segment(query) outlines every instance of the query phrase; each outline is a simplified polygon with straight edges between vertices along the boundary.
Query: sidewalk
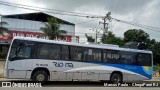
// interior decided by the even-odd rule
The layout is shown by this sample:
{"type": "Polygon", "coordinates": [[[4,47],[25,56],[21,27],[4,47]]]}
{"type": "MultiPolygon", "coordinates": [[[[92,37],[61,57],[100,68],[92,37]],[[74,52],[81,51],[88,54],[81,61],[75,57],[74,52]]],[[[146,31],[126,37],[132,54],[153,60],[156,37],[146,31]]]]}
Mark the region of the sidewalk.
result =
{"type": "Polygon", "coordinates": [[[3,70],[4,69],[0,68],[0,78],[3,77],[3,70]]]}
{"type": "Polygon", "coordinates": [[[152,79],[150,80],[144,80],[147,81],[160,81],[160,77],[152,77],[152,79]]]}
{"type": "Polygon", "coordinates": [[[0,81],[30,81],[30,79],[12,79],[0,78],[0,81]]]}
{"type": "Polygon", "coordinates": [[[5,61],[0,61],[0,78],[3,77],[3,69],[5,61]]]}

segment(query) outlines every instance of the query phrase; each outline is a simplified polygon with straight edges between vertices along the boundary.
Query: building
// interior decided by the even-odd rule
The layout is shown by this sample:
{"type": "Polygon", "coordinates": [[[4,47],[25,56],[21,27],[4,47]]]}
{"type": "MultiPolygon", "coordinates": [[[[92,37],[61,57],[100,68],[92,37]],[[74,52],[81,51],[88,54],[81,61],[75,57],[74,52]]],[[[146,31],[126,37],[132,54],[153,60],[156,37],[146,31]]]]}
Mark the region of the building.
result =
{"type": "MultiPolygon", "coordinates": [[[[4,15],[1,17],[1,21],[3,22],[7,22],[9,24],[4,26],[5,27],[9,29],[9,32],[5,34],[5,36],[0,35],[0,60],[4,60],[6,58],[10,43],[13,38],[13,37],[18,36],[31,37],[35,37],[39,38],[39,37],[42,32],[39,28],[44,26],[42,22],[46,22],[48,21],[47,19],[55,16],[52,16],[48,14],[42,12],[38,12],[36,13],[28,13],[22,14],[8,15],[4,15]]],[[[68,42],[79,42],[79,37],[75,36],[75,24],[72,23],[55,17],[60,24],[60,30],[64,30],[67,31],[67,34],[65,34],[65,41],[68,42]]]]}
{"type": "MultiPolygon", "coordinates": [[[[31,37],[35,37],[39,38],[39,37],[42,32],[39,28],[44,26],[42,22],[47,22],[47,19],[51,17],[53,17],[55,16],[52,16],[48,14],[41,12],[37,12],[35,13],[27,13],[23,14],[7,15],[3,15],[1,19],[3,19],[1,20],[8,23],[8,25],[3,26],[9,29],[9,33],[4,36],[0,36],[0,40],[1,42],[6,41],[4,42],[9,42],[11,41],[13,37],[18,36],[31,37]]],[[[75,24],[72,23],[55,17],[55,18],[56,18],[59,23],[61,23],[60,26],[60,30],[64,30],[67,31],[67,34],[65,34],[66,42],[79,42],[79,38],[76,36],[75,35],[75,24]]]]}

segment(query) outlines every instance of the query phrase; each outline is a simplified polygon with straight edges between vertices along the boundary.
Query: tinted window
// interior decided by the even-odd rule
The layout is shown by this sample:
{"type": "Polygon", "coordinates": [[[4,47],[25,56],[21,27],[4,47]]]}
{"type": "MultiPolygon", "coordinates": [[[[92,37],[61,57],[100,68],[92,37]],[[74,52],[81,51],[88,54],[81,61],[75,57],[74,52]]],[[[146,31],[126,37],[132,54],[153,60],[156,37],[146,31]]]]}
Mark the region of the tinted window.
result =
{"type": "Polygon", "coordinates": [[[91,61],[92,51],[92,49],[85,48],[84,50],[84,54],[83,61],[91,61]]]}
{"type": "Polygon", "coordinates": [[[69,47],[67,46],[62,46],[62,59],[67,60],[69,59],[69,47]]]}
{"type": "Polygon", "coordinates": [[[95,49],[93,49],[92,52],[92,61],[96,61],[100,62],[101,60],[101,50],[95,49]]]}
{"type": "Polygon", "coordinates": [[[49,53],[50,55],[50,59],[60,59],[61,55],[61,49],[60,45],[51,45],[50,48],[50,53],[49,53]]]}
{"type": "Polygon", "coordinates": [[[121,60],[122,65],[123,64],[127,64],[132,65],[136,64],[136,62],[134,53],[128,52],[120,52],[121,60]]]}
{"type": "Polygon", "coordinates": [[[120,58],[119,51],[116,51],[106,50],[104,51],[103,52],[103,58],[104,62],[111,63],[120,63],[120,58]]]}
{"type": "Polygon", "coordinates": [[[49,50],[51,49],[49,45],[50,44],[39,44],[38,47],[37,57],[40,58],[47,58],[45,59],[49,58],[49,50]]]}
{"type": "Polygon", "coordinates": [[[83,48],[77,47],[73,47],[69,48],[71,49],[71,59],[74,60],[82,60],[83,59],[82,54],[83,56],[83,48]]]}
{"type": "Polygon", "coordinates": [[[137,61],[137,64],[143,66],[151,66],[152,64],[151,59],[151,55],[149,54],[144,54],[140,53],[138,54],[137,55],[137,59],[136,57],[137,61]]]}
{"type": "Polygon", "coordinates": [[[87,61],[95,61],[100,62],[101,60],[101,50],[95,49],[89,49],[85,48],[84,51],[84,59],[82,60],[87,61]]]}

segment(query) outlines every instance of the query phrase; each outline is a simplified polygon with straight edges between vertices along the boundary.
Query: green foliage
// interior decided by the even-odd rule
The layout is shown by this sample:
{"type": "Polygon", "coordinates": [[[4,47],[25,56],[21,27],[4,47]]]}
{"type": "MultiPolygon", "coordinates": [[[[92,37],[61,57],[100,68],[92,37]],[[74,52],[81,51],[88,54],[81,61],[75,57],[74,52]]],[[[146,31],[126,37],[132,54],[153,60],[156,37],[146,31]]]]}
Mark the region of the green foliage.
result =
{"type": "Polygon", "coordinates": [[[153,52],[153,56],[154,64],[155,64],[159,63],[160,65],[160,42],[157,42],[153,39],[152,39],[149,44],[148,47],[149,50],[153,52]]]}
{"type": "Polygon", "coordinates": [[[144,32],[143,30],[139,29],[140,30],[136,29],[131,29],[127,30],[124,34],[124,41],[127,43],[133,43],[140,49],[147,49],[148,44],[150,40],[149,34],[144,32]]]}
{"type": "Polygon", "coordinates": [[[153,65],[153,70],[157,70],[156,71],[160,70],[160,66],[158,65],[153,65]]]}
{"type": "Polygon", "coordinates": [[[4,25],[8,25],[8,23],[6,22],[0,22],[0,35],[5,36],[4,32],[5,33],[8,33],[9,30],[5,27],[2,26],[4,25]]]}
{"type": "Polygon", "coordinates": [[[7,53],[0,53],[0,59],[6,59],[7,55],[7,53]]]}
{"type": "Polygon", "coordinates": [[[124,41],[129,42],[133,42],[137,44],[144,42],[148,42],[149,38],[149,34],[145,33],[143,30],[139,29],[140,30],[134,29],[131,29],[127,30],[124,34],[124,41]]]}
{"type": "Polygon", "coordinates": [[[64,39],[63,34],[66,34],[67,32],[63,30],[59,30],[60,25],[59,24],[56,19],[57,18],[55,18],[51,17],[53,18],[48,18],[48,22],[47,23],[43,23],[44,25],[45,26],[40,28],[43,33],[42,36],[46,36],[51,40],[58,39],[56,38],[63,39],[64,39]]]}
{"type": "Polygon", "coordinates": [[[86,33],[85,35],[87,39],[87,42],[95,42],[95,40],[92,36],[88,36],[86,33]]]}
{"type": "Polygon", "coordinates": [[[101,37],[101,42],[105,44],[115,44],[120,46],[124,46],[125,42],[124,43],[123,39],[120,38],[115,36],[112,32],[108,32],[108,34],[103,34],[102,39],[101,37]]]}

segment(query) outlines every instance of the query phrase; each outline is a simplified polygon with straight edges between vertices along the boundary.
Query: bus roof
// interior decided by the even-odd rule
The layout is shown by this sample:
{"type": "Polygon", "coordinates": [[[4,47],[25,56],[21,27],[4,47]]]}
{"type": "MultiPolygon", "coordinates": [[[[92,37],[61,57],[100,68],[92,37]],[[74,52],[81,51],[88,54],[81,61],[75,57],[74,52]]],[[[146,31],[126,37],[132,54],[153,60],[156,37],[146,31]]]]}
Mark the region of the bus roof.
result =
{"type": "Polygon", "coordinates": [[[33,38],[30,37],[21,37],[15,36],[17,37],[14,37],[12,41],[16,39],[25,40],[33,41],[40,42],[49,43],[53,43],[65,45],[77,46],[86,47],[94,48],[105,49],[117,50],[124,51],[137,52],[144,53],[148,53],[152,54],[152,52],[150,51],[144,50],[132,49],[126,48],[122,48],[118,47],[115,45],[111,46],[113,45],[103,44],[84,44],[80,43],[68,42],[59,41],[51,40],[36,38],[31,37],[33,38]]]}

